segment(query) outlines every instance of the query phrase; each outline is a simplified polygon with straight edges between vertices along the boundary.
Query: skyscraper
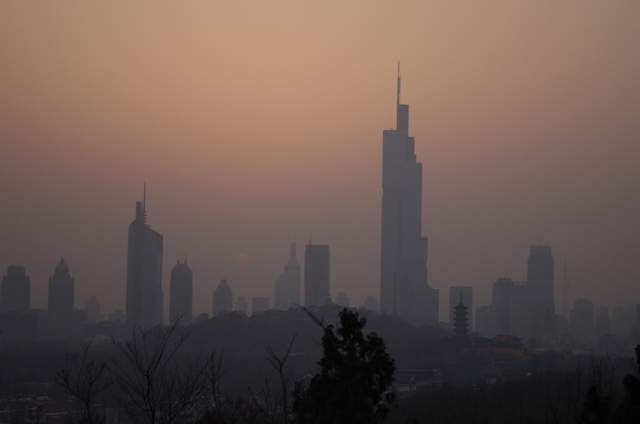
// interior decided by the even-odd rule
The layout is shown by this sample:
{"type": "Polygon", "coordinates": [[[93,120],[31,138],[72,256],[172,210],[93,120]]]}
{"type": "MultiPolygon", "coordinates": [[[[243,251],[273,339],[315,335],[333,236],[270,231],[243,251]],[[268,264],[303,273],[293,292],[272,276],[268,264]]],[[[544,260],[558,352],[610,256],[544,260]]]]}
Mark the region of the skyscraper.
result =
{"type": "Polygon", "coordinates": [[[527,276],[527,282],[529,289],[529,295],[535,298],[534,315],[533,321],[534,325],[534,336],[546,336],[554,334],[555,330],[554,281],[554,260],[551,254],[551,246],[535,244],[530,246],[530,255],[528,259],[527,276]]]}
{"type": "Polygon", "coordinates": [[[28,312],[30,308],[30,290],[31,286],[30,279],[26,274],[24,266],[18,265],[9,265],[7,275],[3,277],[0,286],[0,313],[8,313],[9,311],[24,312],[28,312]]]}
{"type": "Polygon", "coordinates": [[[290,243],[290,257],[288,262],[284,267],[284,273],[275,282],[274,308],[280,310],[288,310],[292,305],[300,303],[300,266],[297,261],[297,247],[296,243],[290,243]]]}
{"type": "Polygon", "coordinates": [[[233,294],[229,285],[228,284],[226,279],[221,279],[219,284],[213,294],[213,301],[212,316],[216,316],[218,314],[222,312],[231,312],[233,303],[233,294]]]}
{"type": "Polygon", "coordinates": [[[68,266],[62,258],[55,268],[54,275],[49,278],[48,289],[48,309],[51,320],[51,325],[54,335],[59,335],[67,333],[66,329],[69,328],[74,306],[74,291],[75,279],[70,275],[68,266]]]}
{"type": "Polygon", "coordinates": [[[162,323],[163,319],[163,293],[161,285],[162,278],[163,236],[150,228],[147,222],[146,202],[136,202],[136,215],[134,221],[129,225],[128,238],[127,283],[126,310],[126,322],[128,326],[138,325],[143,328],[149,328],[162,323]]]}
{"type": "Polygon", "coordinates": [[[171,272],[170,291],[169,319],[172,323],[177,317],[181,317],[182,322],[189,324],[192,320],[193,282],[193,275],[192,271],[188,265],[186,259],[182,264],[178,258],[177,263],[171,272]]]}
{"type": "Polygon", "coordinates": [[[317,245],[307,244],[305,252],[305,266],[304,275],[305,297],[305,306],[323,306],[326,302],[330,295],[330,253],[328,245],[317,245]]]}
{"type": "Polygon", "coordinates": [[[438,324],[438,291],[429,287],[427,283],[427,269],[428,239],[422,236],[421,228],[422,214],[422,164],[417,162],[414,150],[414,138],[408,136],[409,108],[407,104],[400,104],[400,75],[398,74],[397,85],[397,125],[395,130],[384,130],[383,135],[382,186],[383,188],[381,230],[381,278],[380,291],[381,311],[404,318],[415,324],[438,324]]]}
{"type": "Polygon", "coordinates": [[[473,287],[463,286],[451,286],[449,296],[449,323],[454,325],[455,319],[455,314],[457,306],[461,303],[468,308],[468,313],[467,317],[469,330],[473,330],[473,287]]]}

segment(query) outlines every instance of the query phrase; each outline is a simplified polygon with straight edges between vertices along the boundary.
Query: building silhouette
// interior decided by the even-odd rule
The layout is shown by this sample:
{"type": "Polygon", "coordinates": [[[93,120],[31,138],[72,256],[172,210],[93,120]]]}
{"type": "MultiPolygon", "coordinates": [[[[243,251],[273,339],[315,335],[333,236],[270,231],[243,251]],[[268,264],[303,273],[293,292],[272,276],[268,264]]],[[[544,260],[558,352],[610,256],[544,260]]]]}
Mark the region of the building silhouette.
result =
{"type": "Polygon", "coordinates": [[[319,245],[307,244],[305,252],[305,266],[304,275],[305,297],[305,306],[315,306],[322,307],[330,296],[330,253],[328,245],[319,245]]]}
{"type": "Polygon", "coordinates": [[[235,311],[242,314],[247,315],[248,307],[246,300],[244,296],[238,296],[235,305],[235,311]]]}
{"type": "Polygon", "coordinates": [[[150,328],[162,323],[163,319],[162,265],[163,255],[163,236],[150,228],[147,222],[146,202],[136,202],[136,213],[134,221],[130,224],[128,234],[127,282],[126,305],[126,324],[130,327],[137,325],[143,328],[150,328]]]}
{"type": "Polygon", "coordinates": [[[338,296],[336,297],[335,302],[338,306],[349,308],[350,306],[350,300],[346,292],[339,292],[338,296]]]}
{"type": "Polygon", "coordinates": [[[97,323],[103,321],[103,315],[101,312],[101,305],[99,300],[96,295],[92,295],[90,299],[89,299],[84,302],[87,322],[90,323],[97,323]]]}
{"type": "Polygon", "coordinates": [[[182,264],[178,258],[177,263],[171,271],[170,290],[169,319],[171,323],[179,317],[183,323],[190,323],[193,318],[192,304],[193,302],[193,275],[192,271],[188,265],[186,259],[182,264]]]}
{"type": "Polygon", "coordinates": [[[55,268],[54,275],[49,278],[48,285],[48,309],[50,320],[50,325],[54,336],[67,334],[70,327],[74,306],[74,294],[75,280],[70,274],[68,266],[62,258],[55,268]]]}
{"type": "Polygon", "coordinates": [[[3,276],[0,286],[0,313],[7,313],[11,311],[20,312],[28,312],[30,308],[30,290],[31,286],[30,279],[26,274],[25,267],[20,265],[9,265],[7,275],[3,276]]]}
{"type": "Polygon", "coordinates": [[[258,313],[264,312],[268,310],[269,308],[269,298],[267,297],[252,297],[252,308],[251,306],[252,315],[258,313]]]}
{"type": "Polygon", "coordinates": [[[213,294],[213,303],[212,316],[216,316],[218,314],[222,312],[231,312],[233,304],[233,294],[229,285],[226,279],[221,279],[219,284],[213,294]]]}
{"type": "Polygon", "coordinates": [[[365,309],[378,312],[380,309],[380,307],[378,299],[374,296],[368,295],[370,296],[367,296],[364,303],[364,307],[365,309]]]}
{"type": "Polygon", "coordinates": [[[570,328],[571,334],[576,340],[589,341],[595,339],[595,317],[594,304],[590,300],[584,299],[578,299],[574,301],[574,306],[570,313],[570,328]]]}
{"type": "Polygon", "coordinates": [[[555,305],[554,302],[554,260],[551,254],[551,246],[535,244],[530,246],[530,255],[527,262],[527,282],[529,289],[529,295],[535,298],[534,314],[533,321],[534,326],[533,331],[535,336],[550,336],[555,334],[556,330],[555,305]]]}
{"type": "Polygon", "coordinates": [[[284,267],[284,273],[275,282],[274,304],[274,308],[278,310],[288,310],[291,306],[300,304],[300,288],[301,270],[297,260],[297,243],[290,243],[290,255],[288,263],[284,267]]]}
{"type": "Polygon", "coordinates": [[[483,336],[491,339],[497,336],[496,325],[496,313],[492,303],[491,305],[485,306],[480,306],[476,307],[476,311],[475,315],[476,323],[475,331],[483,336]]]}
{"type": "Polygon", "coordinates": [[[473,328],[473,288],[468,286],[451,286],[449,290],[449,323],[454,325],[457,305],[461,303],[468,308],[467,318],[468,320],[468,327],[471,331],[473,328]]]}
{"type": "Polygon", "coordinates": [[[384,130],[383,136],[382,185],[383,189],[381,223],[381,272],[380,293],[381,311],[406,319],[414,324],[438,324],[438,291],[429,287],[427,281],[428,239],[422,236],[422,164],[416,160],[414,149],[414,138],[408,135],[409,113],[408,105],[400,103],[400,75],[398,75],[397,106],[397,122],[395,130],[384,130]]]}

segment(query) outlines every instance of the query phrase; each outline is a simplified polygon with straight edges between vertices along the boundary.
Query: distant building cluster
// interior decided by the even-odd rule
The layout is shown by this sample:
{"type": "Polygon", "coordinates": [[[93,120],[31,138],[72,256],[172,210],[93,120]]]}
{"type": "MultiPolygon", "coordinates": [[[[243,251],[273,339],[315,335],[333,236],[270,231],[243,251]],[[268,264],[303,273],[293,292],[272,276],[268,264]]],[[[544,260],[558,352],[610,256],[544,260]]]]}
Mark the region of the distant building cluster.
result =
{"type": "MultiPolygon", "coordinates": [[[[400,79],[397,75],[396,129],[384,130],[382,136],[382,174],[380,283],[370,291],[379,290],[379,298],[370,294],[364,301],[364,308],[403,319],[415,325],[444,325],[450,328],[457,339],[467,338],[474,332],[494,341],[491,350],[501,349],[504,344],[517,345],[519,340],[561,344],[567,342],[588,344],[598,340],[611,344],[617,343],[615,338],[639,332],[640,306],[631,304],[610,310],[585,299],[576,299],[570,311],[565,280],[563,285],[562,315],[555,310],[555,266],[550,245],[531,245],[527,265],[527,281],[519,282],[506,277],[497,278],[493,285],[492,304],[479,306],[474,305],[473,286],[449,286],[448,322],[439,323],[439,291],[428,284],[428,239],[422,233],[422,164],[416,160],[414,137],[409,136],[409,106],[400,102],[400,79]]],[[[170,274],[168,320],[163,309],[164,302],[162,270],[163,262],[163,235],[151,229],[147,222],[146,189],[143,202],[136,202],[135,217],[128,228],[125,308],[109,313],[106,320],[96,295],[85,301],[83,310],[74,307],[75,279],[62,258],[49,279],[47,309],[31,309],[31,282],[23,265],[10,265],[0,284],[0,343],[29,342],[50,338],[110,337],[136,327],[149,328],[178,320],[185,325],[194,321],[193,298],[193,272],[186,260],[178,259],[170,274]]],[[[331,254],[329,245],[307,244],[304,251],[304,268],[298,261],[297,242],[289,244],[289,256],[282,273],[273,283],[273,298],[258,296],[234,295],[232,282],[223,277],[215,288],[211,287],[211,316],[227,313],[257,314],[270,309],[285,310],[299,306],[313,308],[332,303],[348,308],[356,303],[343,290],[331,299],[331,254]]],[[[477,349],[490,349],[478,340],[477,349]]]]}

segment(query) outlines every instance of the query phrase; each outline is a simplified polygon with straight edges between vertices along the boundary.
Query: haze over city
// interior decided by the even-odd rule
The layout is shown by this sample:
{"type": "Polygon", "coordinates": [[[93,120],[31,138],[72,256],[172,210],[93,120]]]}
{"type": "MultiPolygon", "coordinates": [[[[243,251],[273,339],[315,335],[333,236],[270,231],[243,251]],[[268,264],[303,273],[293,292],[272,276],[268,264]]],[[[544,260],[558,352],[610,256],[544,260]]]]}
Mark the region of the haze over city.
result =
{"type": "Polygon", "coordinates": [[[415,152],[423,167],[423,234],[429,238],[429,285],[440,290],[440,319],[445,320],[448,286],[474,286],[475,305],[488,304],[496,277],[525,281],[530,244],[550,244],[555,260],[557,310],[565,258],[571,298],[585,297],[607,307],[640,302],[640,50],[640,4],[635,1],[587,3],[541,1],[533,3],[489,1],[468,4],[436,2],[204,2],[112,2],[105,3],[21,1],[0,3],[0,150],[0,271],[12,264],[24,265],[31,280],[31,307],[46,308],[47,280],[62,256],[75,279],[75,306],[96,294],[104,312],[125,308],[127,232],[146,181],[148,224],[164,236],[163,284],[166,304],[169,274],[177,259],[187,257],[194,274],[194,313],[211,312],[211,294],[221,278],[226,278],[235,295],[273,297],[273,285],[289,255],[289,242],[297,241],[299,259],[308,240],[331,248],[331,296],[347,291],[353,305],[360,307],[367,295],[380,296],[381,131],[395,127],[397,60],[402,64],[402,102],[411,105],[409,135],[415,137],[415,152]]]}

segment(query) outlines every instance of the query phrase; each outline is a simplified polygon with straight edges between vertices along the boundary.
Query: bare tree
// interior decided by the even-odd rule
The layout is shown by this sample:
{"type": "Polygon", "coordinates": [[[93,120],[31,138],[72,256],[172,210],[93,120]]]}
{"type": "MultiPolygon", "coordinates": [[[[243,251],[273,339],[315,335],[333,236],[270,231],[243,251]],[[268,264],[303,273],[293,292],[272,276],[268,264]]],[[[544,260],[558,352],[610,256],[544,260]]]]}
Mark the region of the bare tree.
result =
{"type": "Polygon", "coordinates": [[[135,327],[131,338],[123,342],[112,341],[119,352],[119,356],[111,358],[110,369],[114,379],[121,391],[120,401],[133,423],[156,424],[170,424],[188,419],[198,419],[197,405],[207,390],[206,370],[212,366],[213,354],[203,360],[199,357],[186,361],[180,361],[177,355],[190,334],[184,332],[178,333],[179,319],[170,326],[146,330],[135,327]]]}
{"type": "Polygon", "coordinates": [[[86,343],[83,348],[82,352],[67,352],[65,365],[62,370],[56,374],[56,381],[62,388],[81,402],[83,406],[83,411],[78,420],[89,424],[99,424],[104,422],[104,416],[100,414],[95,407],[94,402],[97,396],[111,385],[113,381],[106,371],[108,371],[106,362],[90,358],[91,343],[86,343]]]}
{"type": "Polygon", "coordinates": [[[281,412],[283,416],[283,420],[285,424],[288,424],[289,406],[288,397],[289,385],[291,376],[285,372],[285,365],[295,341],[297,334],[294,334],[284,355],[285,356],[280,357],[277,355],[271,346],[267,345],[265,347],[268,357],[267,359],[277,372],[280,382],[280,393],[278,397],[280,398],[282,403],[281,412]]]}

